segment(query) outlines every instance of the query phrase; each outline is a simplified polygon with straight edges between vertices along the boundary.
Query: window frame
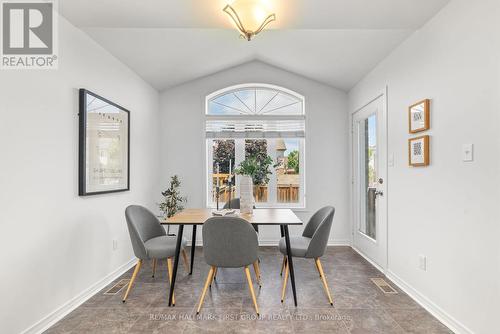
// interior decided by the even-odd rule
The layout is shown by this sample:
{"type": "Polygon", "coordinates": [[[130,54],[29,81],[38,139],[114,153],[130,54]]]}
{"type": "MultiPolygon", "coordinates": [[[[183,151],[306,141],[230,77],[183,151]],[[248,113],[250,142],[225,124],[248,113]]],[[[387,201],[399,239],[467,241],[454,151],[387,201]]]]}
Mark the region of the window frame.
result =
{"type": "MultiPolygon", "coordinates": [[[[268,84],[256,83],[248,83],[227,87],[216,91],[206,96],[205,101],[205,125],[208,120],[219,119],[282,119],[302,117],[307,129],[307,122],[305,110],[305,100],[304,96],[283,87],[268,84]],[[209,102],[217,97],[237,91],[252,88],[257,89],[261,88],[275,90],[292,96],[300,100],[302,105],[301,115],[209,115],[209,102]]],[[[211,176],[213,173],[213,146],[212,144],[214,140],[235,140],[235,167],[244,159],[245,151],[245,140],[250,139],[263,139],[267,141],[267,151],[274,161],[277,159],[275,145],[277,138],[270,138],[249,136],[244,138],[226,137],[208,138],[205,135],[205,180],[204,184],[205,200],[205,206],[208,208],[215,208],[216,203],[212,202],[212,180],[211,176]]],[[[273,167],[268,186],[268,202],[255,202],[256,208],[286,208],[302,210],[306,210],[306,134],[302,137],[283,136],[282,139],[297,139],[299,142],[299,166],[300,171],[299,184],[299,201],[295,203],[281,203],[277,201],[277,181],[276,172],[273,167]]],[[[239,197],[239,187],[236,187],[236,192],[235,196],[239,197]]],[[[239,175],[236,175],[236,186],[238,183],[239,175]]]]}

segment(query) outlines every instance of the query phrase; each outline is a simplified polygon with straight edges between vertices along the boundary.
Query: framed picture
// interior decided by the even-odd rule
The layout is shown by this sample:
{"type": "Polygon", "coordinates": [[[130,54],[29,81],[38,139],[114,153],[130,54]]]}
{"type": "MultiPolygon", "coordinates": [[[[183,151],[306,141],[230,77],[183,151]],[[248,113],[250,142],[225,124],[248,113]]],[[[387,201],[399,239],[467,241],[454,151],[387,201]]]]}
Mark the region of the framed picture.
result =
{"type": "Polygon", "coordinates": [[[79,89],[79,195],[84,196],[124,191],[129,191],[130,185],[130,112],[124,108],[100,96],[85,89],[79,89]]]}
{"type": "Polygon", "coordinates": [[[429,165],[429,142],[430,140],[428,135],[419,137],[408,139],[409,159],[409,165],[416,167],[421,166],[425,166],[429,165]]]}
{"type": "Polygon", "coordinates": [[[430,129],[430,102],[429,98],[419,102],[409,107],[409,133],[416,133],[430,129]]]}

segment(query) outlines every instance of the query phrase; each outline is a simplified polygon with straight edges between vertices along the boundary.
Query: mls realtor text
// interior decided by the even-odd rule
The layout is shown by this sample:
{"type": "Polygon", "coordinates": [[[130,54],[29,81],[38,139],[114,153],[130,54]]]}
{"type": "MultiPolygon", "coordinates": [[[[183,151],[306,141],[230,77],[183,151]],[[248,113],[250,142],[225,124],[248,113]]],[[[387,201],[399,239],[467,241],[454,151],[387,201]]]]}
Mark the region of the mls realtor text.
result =
{"type": "Polygon", "coordinates": [[[45,56],[2,56],[2,68],[27,68],[31,67],[38,68],[54,67],[57,59],[57,55],[49,55],[45,56]]]}

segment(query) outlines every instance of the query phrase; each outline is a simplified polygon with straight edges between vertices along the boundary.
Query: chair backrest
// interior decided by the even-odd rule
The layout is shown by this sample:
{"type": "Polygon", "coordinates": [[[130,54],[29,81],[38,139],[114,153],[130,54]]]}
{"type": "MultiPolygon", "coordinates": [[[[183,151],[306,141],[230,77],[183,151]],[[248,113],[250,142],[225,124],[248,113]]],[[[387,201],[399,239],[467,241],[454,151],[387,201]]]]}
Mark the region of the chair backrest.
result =
{"type": "Polygon", "coordinates": [[[257,235],[251,225],[245,220],[238,217],[229,217],[213,217],[208,219],[203,226],[203,252],[206,261],[210,266],[236,268],[243,267],[254,263],[258,258],[258,242],[257,235]]]}
{"type": "Polygon", "coordinates": [[[240,198],[234,198],[230,200],[231,201],[225,203],[223,207],[223,209],[229,209],[229,203],[231,209],[240,209],[240,198]]]}
{"type": "MultiPolygon", "coordinates": [[[[230,204],[230,208],[233,209],[240,209],[240,198],[234,198],[227,202],[225,203],[223,207],[223,209],[229,209],[229,202],[230,204]]],[[[254,204],[253,208],[256,209],[255,205],[254,204]]]]}
{"type": "Polygon", "coordinates": [[[335,212],[335,208],[331,206],[326,206],[317,211],[310,219],[304,230],[302,235],[311,239],[308,249],[306,253],[306,257],[317,258],[323,256],[326,249],[335,212]]]}
{"type": "Polygon", "coordinates": [[[137,205],[131,205],[126,208],[125,215],[134,253],[137,258],[142,259],[146,259],[148,258],[144,243],[149,240],[155,237],[166,235],[165,231],[153,213],[144,207],[137,205]]]}

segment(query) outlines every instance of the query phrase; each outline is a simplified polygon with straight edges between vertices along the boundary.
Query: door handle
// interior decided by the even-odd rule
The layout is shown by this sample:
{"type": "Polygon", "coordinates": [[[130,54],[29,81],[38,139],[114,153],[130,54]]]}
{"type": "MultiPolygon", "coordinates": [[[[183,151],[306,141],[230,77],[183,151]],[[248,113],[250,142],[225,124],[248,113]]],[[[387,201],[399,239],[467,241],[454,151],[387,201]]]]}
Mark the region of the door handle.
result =
{"type": "Polygon", "coordinates": [[[376,190],[375,193],[375,198],[377,198],[379,196],[384,196],[384,195],[383,191],[379,190],[376,190]]]}

